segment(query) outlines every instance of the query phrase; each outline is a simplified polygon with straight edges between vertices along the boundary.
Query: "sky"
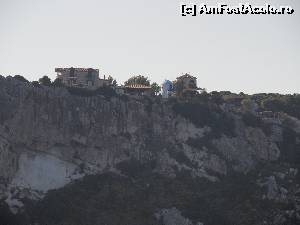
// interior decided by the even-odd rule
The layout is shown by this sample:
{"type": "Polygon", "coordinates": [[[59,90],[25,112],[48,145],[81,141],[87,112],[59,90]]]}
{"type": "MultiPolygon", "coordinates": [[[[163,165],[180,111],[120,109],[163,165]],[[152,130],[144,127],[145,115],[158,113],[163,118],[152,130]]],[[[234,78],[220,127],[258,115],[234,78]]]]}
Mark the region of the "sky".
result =
{"type": "Polygon", "coordinates": [[[222,1],[208,0],[204,1],[166,0],[26,0],[0,0],[0,74],[5,76],[19,74],[30,80],[37,80],[44,75],[48,75],[51,79],[55,79],[56,75],[54,71],[55,67],[91,67],[100,69],[100,76],[107,75],[113,76],[120,84],[133,75],[141,75],[148,76],[151,81],[161,83],[166,79],[172,80],[184,73],[189,73],[197,77],[198,86],[209,90],[251,93],[273,92],[278,93],[300,93],[300,0],[274,0],[222,1]],[[271,4],[275,6],[290,5],[296,12],[292,15],[199,15],[195,17],[189,16],[185,17],[181,16],[181,4],[199,4],[216,5],[218,1],[230,5],[236,5],[241,2],[246,2],[258,5],[271,4]]]}

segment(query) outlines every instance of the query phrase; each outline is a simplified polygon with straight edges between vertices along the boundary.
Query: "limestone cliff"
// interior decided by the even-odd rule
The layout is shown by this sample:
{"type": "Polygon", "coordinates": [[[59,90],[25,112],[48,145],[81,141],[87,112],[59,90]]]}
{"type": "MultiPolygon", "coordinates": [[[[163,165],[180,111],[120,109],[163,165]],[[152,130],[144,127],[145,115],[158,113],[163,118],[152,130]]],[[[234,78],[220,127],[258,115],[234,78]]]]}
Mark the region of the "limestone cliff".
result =
{"type": "MultiPolygon", "coordinates": [[[[14,79],[0,77],[0,197],[12,212],[31,222],[54,224],[74,224],[74,220],[81,224],[120,224],[121,218],[125,218],[126,224],[137,224],[141,222],[138,218],[149,218],[141,221],[145,224],[168,224],[170,214],[172,218],[179,218],[186,224],[216,224],[218,218],[226,224],[292,224],[300,219],[298,174],[299,160],[300,120],[282,112],[277,118],[260,118],[257,113],[243,110],[242,105],[201,103],[194,100],[184,101],[173,100],[165,101],[159,98],[136,97],[99,94],[92,96],[74,95],[64,88],[50,87],[35,87],[28,83],[21,82],[14,79]],[[60,191],[67,194],[56,202],[82,197],[81,201],[87,200],[97,219],[78,222],[66,213],[56,220],[50,220],[58,215],[48,211],[53,208],[49,204],[60,191]],[[138,215],[132,216],[132,210],[139,214],[139,208],[128,210],[127,214],[111,210],[115,218],[105,210],[98,210],[88,199],[95,197],[99,203],[114,193],[115,185],[123,185],[128,188],[115,191],[123,194],[117,202],[122,204],[123,199],[127,199],[125,208],[132,204],[142,204],[141,208],[148,213],[150,217],[138,215]],[[84,187],[92,181],[91,197],[73,192],[73,188],[84,187]],[[167,185],[160,188],[162,192],[174,191],[174,196],[162,197],[156,188],[164,183],[176,186],[176,191],[167,185]],[[128,197],[130,190],[140,196],[141,201],[152,202],[150,206],[128,197]],[[251,210],[257,211],[260,204],[271,204],[269,208],[255,215],[251,210]],[[250,116],[260,121],[254,125],[248,123],[244,116],[250,116]],[[239,191],[235,194],[243,201],[231,200],[235,196],[229,193],[237,187],[239,191]],[[228,201],[236,202],[231,211],[224,209],[228,201]],[[214,190],[217,196],[210,192],[200,198],[200,191],[214,190]],[[231,218],[231,213],[240,213],[243,218],[231,218]],[[103,186],[107,181],[111,187],[107,190],[101,185],[103,180],[103,186]],[[250,185],[252,189],[245,193],[243,192],[250,185]],[[44,207],[47,213],[38,212],[44,207]],[[147,193],[152,198],[145,200],[147,193]],[[93,179],[102,181],[94,184],[93,179]],[[209,215],[216,218],[209,220],[209,215]],[[203,209],[206,204],[209,210],[203,209]],[[215,202],[212,206],[208,201],[215,202]],[[106,191],[113,193],[105,195],[106,191]]],[[[82,218],[90,214],[81,209],[82,218]]]]}

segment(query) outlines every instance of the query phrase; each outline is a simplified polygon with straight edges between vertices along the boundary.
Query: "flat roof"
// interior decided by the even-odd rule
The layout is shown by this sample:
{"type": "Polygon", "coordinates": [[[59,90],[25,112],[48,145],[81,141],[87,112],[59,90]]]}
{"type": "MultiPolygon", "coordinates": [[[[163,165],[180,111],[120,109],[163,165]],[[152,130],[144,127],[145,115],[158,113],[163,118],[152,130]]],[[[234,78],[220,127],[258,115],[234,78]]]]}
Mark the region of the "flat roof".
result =
{"type": "MultiPolygon", "coordinates": [[[[75,71],[80,72],[89,72],[87,71],[91,70],[99,72],[99,69],[87,68],[73,68],[75,71]]],[[[55,72],[68,72],[70,71],[72,67],[70,68],[55,68],[55,72]]]]}

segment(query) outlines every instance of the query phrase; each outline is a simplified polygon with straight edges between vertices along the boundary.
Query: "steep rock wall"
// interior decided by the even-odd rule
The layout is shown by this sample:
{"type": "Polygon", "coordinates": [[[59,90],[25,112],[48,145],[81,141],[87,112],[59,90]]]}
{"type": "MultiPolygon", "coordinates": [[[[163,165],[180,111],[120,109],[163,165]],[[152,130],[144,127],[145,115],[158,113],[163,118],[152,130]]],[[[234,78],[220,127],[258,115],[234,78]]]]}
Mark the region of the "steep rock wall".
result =
{"type": "MultiPolygon", "coordinates": [[[[246,174],[257,169],[260,164],[276,161],[281,157],[278,140],[282,139],[282,121],[267,121],[273,128],[268,135],[259,127],[249,127],[243,122],[242,114],[219,107],[215,113],[217,118],[224,115],[231,119],[234,128],[232,136],[223,132],[210,121],[200,124],[174,110],[174,104],[160,99],[138,98],[122,96],[112,97],[99,95],[87,97],[71,95],[65,88],[43,87],[34,87],[29,84],[17,81],[11,78],[0,78],[0,195],[10,206],[15,213],[23,206],[21,198],[41,199],[48,190],[60,188],[74,180],[84,177],[85,175],[112,172],[123,176],[135,170],[133,162],[138,162],[153,172],[167,177],[174,178],[181,172],[187,172],[194,178],[204,178],[211,182],[216,182],[231,173],[239,173],[246,174]]],[[[297,132],[300,127],[292,127],[297,132]]],[[[297,126],[298,122],[292,125],[297,126]]]]}

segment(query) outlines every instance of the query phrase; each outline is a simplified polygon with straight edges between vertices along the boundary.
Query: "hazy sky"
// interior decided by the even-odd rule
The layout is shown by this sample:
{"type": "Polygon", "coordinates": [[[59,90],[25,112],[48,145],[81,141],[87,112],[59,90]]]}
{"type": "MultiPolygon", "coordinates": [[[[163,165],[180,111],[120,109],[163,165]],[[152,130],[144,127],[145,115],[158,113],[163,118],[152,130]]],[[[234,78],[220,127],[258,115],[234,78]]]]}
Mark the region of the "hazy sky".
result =
{"type": "Polygon", "coordinates": [[[174,79],[183,73],[188,72],[197,77],[199,86],[211,90],[228,90],[236,92],[254,93],[259,92],[300,93],[300,4],[299,0],[220,1],[232,5],[242,2],[257,4],[291,5],[295,10],[295,14],[289,15],[210,16],[205,15],[194,17],[181,17],[180,3],[206,3],[210,6],[218,1],[210,0],[203,1],[153,0],[6,0],[0,0],[0,74],[5,75],[21,74],[30,80],[36,80],[45,74],[54,79],[56,75],[54,71],[54,67],[91,67],[100,69],[100,75],[109,74],[116,78],[119,83],[124,82],[129,76],[141,74],[150,77],[151,81],[162,82],[165,78],[174,79]]]}

